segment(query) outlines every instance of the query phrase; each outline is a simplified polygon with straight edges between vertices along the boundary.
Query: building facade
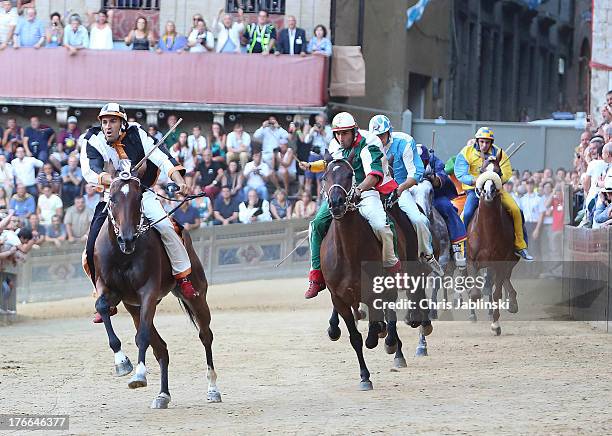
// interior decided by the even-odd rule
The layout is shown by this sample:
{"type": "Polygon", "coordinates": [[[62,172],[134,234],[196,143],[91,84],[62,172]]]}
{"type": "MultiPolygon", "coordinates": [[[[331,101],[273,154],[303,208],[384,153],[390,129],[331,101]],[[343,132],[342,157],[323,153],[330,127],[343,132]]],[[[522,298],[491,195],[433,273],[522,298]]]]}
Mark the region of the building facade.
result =
{"type": "Polygon", "coordinates": [[[439,0],[429,2],[420,20],[406,30],[406,10],[415,4],[417,0],[390,0],[384,3],[368,0],[334,0],[332,4],[331,23],[336,44],[361,45],[366,64],[366,97],[334,100],[339,107],[366,107],[386,112],[399,122],[402,112],[409,108],[415,118],[433,118],[517,121],[524,119],[549,118],[554,111],[587,111],[588,59],[590,55],[590,0],[546,0],[533,9],[534,3],[523,0],[439,0]]]}

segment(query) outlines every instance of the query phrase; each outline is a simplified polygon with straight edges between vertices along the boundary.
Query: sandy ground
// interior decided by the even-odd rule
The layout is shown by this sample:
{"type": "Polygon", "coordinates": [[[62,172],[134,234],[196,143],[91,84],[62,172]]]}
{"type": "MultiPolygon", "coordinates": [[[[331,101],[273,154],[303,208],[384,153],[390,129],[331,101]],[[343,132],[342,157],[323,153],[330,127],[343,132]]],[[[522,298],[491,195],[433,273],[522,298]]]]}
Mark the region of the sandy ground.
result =
{"type": "MultiPolygon", "coordinates": [[[[488,322],[436,322],[434,333],[428,338],[429,358],[413,358],[418,333],[401,323],[400,329],[409,368],[391,372],[393,359],[380,348],[365,353],[375,390],[360,393],[357,361],[344,328],[340,342],[330,343],[325,334],[330,304],[328,293],[306,303],[302,298],[304,279],[213,286],[208,293],[213,312],[214,352],[223,404],[207,404],[204,352],[195,332],[171,296],[161,303],[155,323],[170,349],[170,385],[172,401],[168,410],[149,410],[149,404],[158,391],[159,371],[149,351],[149,387],[129,391],[126,378],[114,378],[113,357],[102,326],[90,324],[92,301],[91,297],[54,303],[19,305],[20,321],[0,329],[0,396],[3,413],[70,414],[70,434],[183,434],[412,434],[609,434],[612,427],[612,336],[579,322],[546,322],[508,321],[512,316],[502,314],[502,337],[492,337],[488,322]]],[[[122,309],[113,320],[125,351],[135,364],[134,331],[130,316],[122,309]]]]}

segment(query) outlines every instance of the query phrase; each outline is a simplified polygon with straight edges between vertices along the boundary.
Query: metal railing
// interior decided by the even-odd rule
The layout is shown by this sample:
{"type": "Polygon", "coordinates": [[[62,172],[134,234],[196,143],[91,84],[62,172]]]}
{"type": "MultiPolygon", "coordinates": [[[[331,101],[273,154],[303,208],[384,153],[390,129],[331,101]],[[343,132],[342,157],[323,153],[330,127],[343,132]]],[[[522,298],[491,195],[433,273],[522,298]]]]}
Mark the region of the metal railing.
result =
{"type": "Polygon", "coordinates": [[[234,13],[238,12],[238,9],[242,9],[246,13],[257,13],[261,10],[266,10],[270,14],[285,14],[285,0],[227,0],[226,9],[227,13],[234,13]]]}
{"type": "Polygon", "coordinates": [[[160,0],[102,0],[101,5],[102,9],[135,9],[156,10],[160,9],[160,0]]]}

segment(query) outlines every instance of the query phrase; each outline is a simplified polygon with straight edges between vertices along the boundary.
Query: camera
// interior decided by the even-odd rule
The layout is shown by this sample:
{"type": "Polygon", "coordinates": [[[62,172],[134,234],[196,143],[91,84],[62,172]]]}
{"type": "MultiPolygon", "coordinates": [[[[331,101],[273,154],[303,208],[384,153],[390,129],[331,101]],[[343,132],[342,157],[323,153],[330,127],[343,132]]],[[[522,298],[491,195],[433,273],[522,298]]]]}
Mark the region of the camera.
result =
{"type": "Polygon", "coordinates": [[[319,129],[321,129],[323,126],[322,127],[321,123],[315,123],[315,126],[319,129]]]}
{"type": "Polygon", "coordinates": [[[274,154],[275,153],[279,153],[281,151],[280,147],[277,147],[273,149],[274,154]]]}
{"type": "Polygon", "coordinates": [[[312,152],[316,154],[321,154],[321,150],[320,146],[313,146],[312,148],[312,152]]]}

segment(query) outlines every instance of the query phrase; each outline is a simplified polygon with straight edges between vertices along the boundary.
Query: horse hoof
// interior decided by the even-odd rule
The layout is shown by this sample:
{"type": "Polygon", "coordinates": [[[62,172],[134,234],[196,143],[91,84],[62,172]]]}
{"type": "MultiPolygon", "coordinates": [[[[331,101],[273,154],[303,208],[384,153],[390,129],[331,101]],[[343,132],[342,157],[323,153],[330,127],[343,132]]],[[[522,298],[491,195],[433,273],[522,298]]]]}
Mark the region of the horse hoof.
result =
{"type": "Polygon", "coordinates": [[[143,387],[147,387],[147,383],[146,376],[140,375],[137,373],[133,375],[128,384],[129,389],[134,389],[143,387]]]}
{"type": "Polygon", "coordinates": [[[397,368],[405,368],[407,367],[407,363],[404,357],[396,357],[394,360],[394,367],[397,368]]]}
{"type": "Polygon", "coordinates": [[[216,391],[208,391],[207,396],[207,402],[210,403],[218,403],[222,402],[221,396],[220,392],[216,391]]]}
{"type": "Polygon", "coordinates": [[[378,335],[367,336],[365,343],[366,348],[371,349],[373,349],[377,347],[378,343],[378,335]]]}
{"type": "Polygon", "coordinates": [[[511,300],[509,303],[508,312],[514,314],[514,313],[518,313],[518,304],[516,300],[511,300]]]}
{"type": "Polygon", "coordinates": [[[385,352],[388,354],[395,354],[397,350],[397,342],[394,342],[396,343],[390,345],[386,343],[386,340],[384,345],[385,347],[385,352]]]}
{"type": "Polygon", "coordinates": [[[477,317],[476,314],[470,314],[468,318],[468,320],[474,323],[478,322],[477,321],[477,317]]]}
{"type": "Polygon", "coordinates": [[[415,353],[415,357],[424,357],[428,356],[427,348],[419,346],[419,348],[418,346],[415,353]]]}
{"type": "Polygon", "coordinates": [[[133,371],[133,366],[130,360],[126,356],[126,359],[118,364],[115,365],[116,375],[117,377],[125,376],[129,374],[133,371]]]}
{"type": "Polygon", "coordinates": [[[421,333],[425,336],[429,336],[433,331],[433,325],[430,323],[426,325],[421,325],[421,333]]]}
{"type": "Polygon", "coordinates": [[[331,341],[338,341],[341,336],[341,331],[339,327],[334,327],[330,326],[327,330],[327,332],[328,336],[331,341]]]}
{"type": "Polygon", "coordinates": [[[378,337],[379,339],[383,339],[386,338],[387,334],[387,330],[386,327],[384,327],[381,332],[378,333],[378,337]]]}
{"type": "Polygon", "coordinates": [[[433,320],[434,319],[438,319],[438,314],[436,309],[432,309],[429,314],[429,318],[433,320]]]}
{"type": "Polygon", "coordinates": [[[160,393],[152,402],[150,408],[153,409],[167,409],[171,399],[170,395],[165,393],[160,393]]]}
{"type": "Polygon", "coordinates": [[[360,390],[363,391],[368,391],[373,389],[373,386],[371,381],[369,380],[365,381],[361,381],[360,384],[360,390]]]}
{"type": "Polygon", "coordinates": [[[501,335],[501,326],[497,323],[493,323],[491,326],[491,331],[494,335],[499,336],[501,335]]]}

